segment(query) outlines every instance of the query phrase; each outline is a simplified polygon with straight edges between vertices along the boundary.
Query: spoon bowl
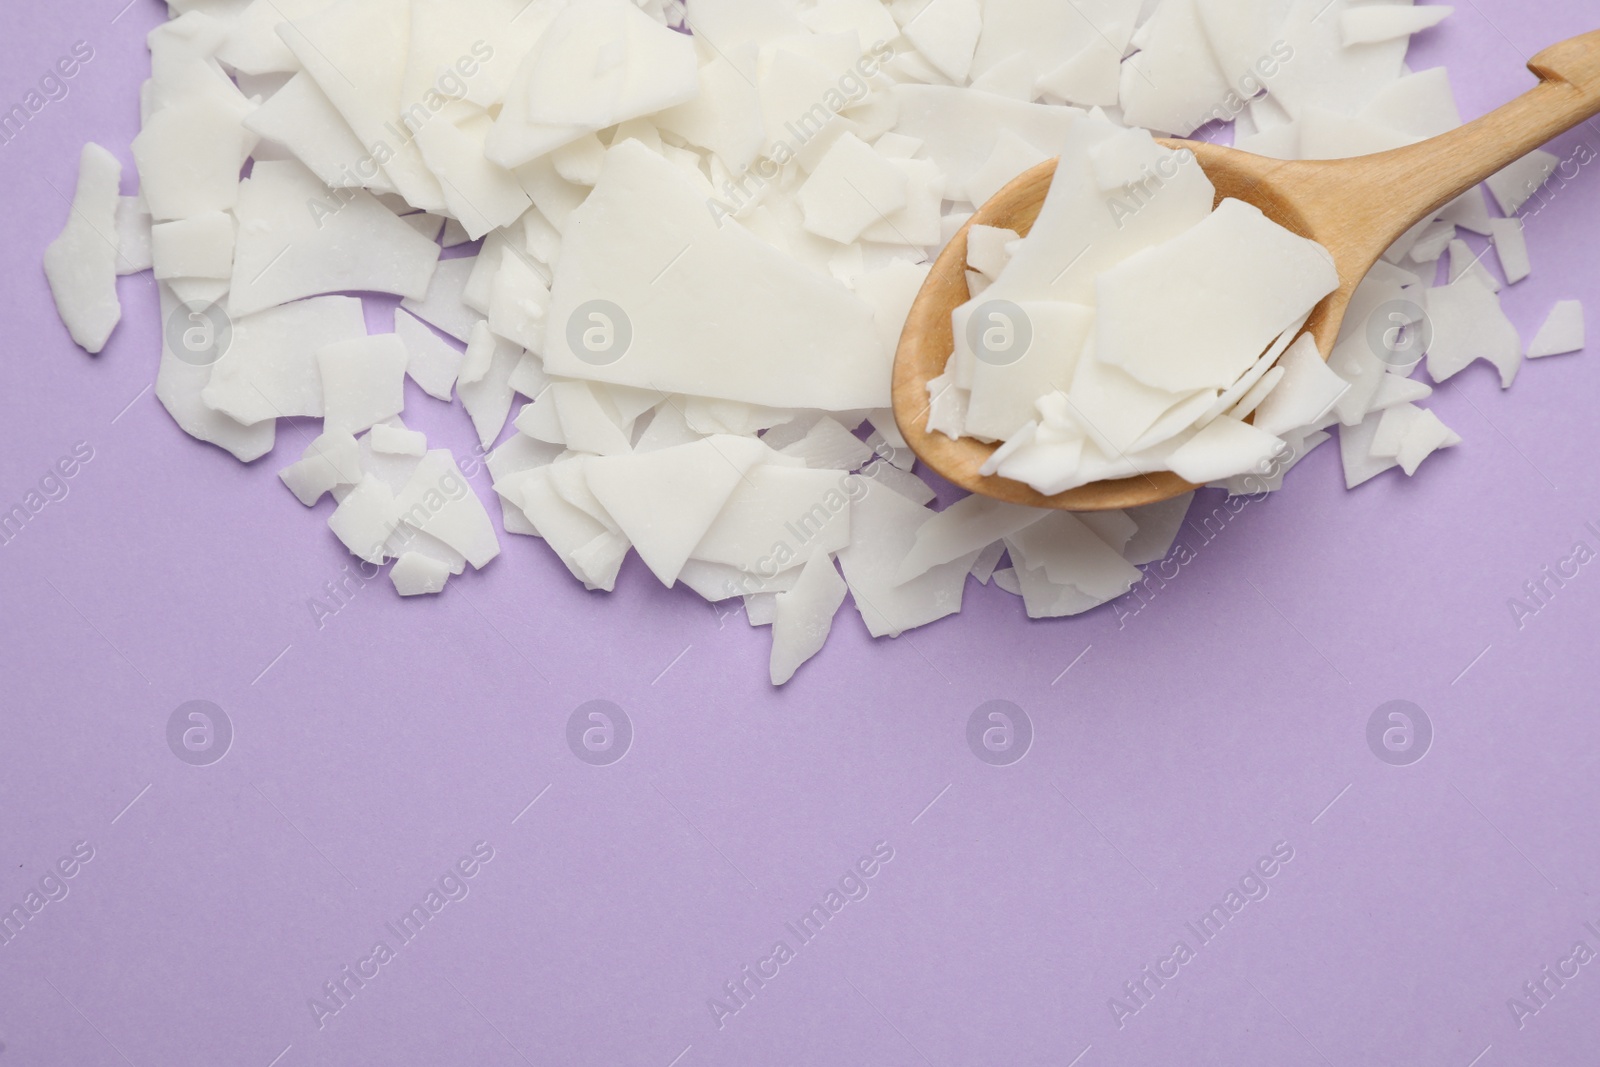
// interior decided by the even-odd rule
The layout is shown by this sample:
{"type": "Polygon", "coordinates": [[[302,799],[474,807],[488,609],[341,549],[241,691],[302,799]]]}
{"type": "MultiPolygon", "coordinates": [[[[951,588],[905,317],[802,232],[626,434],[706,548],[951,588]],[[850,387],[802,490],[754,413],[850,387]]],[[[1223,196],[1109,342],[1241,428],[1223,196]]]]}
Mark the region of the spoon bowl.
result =
{"type": "MultiPolygon", "coordinates": [[[[1533,90],[1476,121],[1430,140],[1374,155],[1327,161],[1280,161],[1205,142],[1162,140],[1164,147],[1191,151],[1216,189],[1217,202],[1231,198],[1251,203],[1277,224],[1326,248],[1335,261],[1341,285],[1317,306],[1305,326],[1325,359],[1331,354],[1357,286],[1382,255],[1402,235],[1464,193],[1549,140],[1600,113],[1600,30],[1545,49],[1528,64],[1540,81],[1533,90]]],[[[1169,499],[1196,488],[1171,472],[1155,471],[1125,479],[1099,482],[1048,497],[1017,481],[979,473],[998,445],[927,431],[928,383],[942,374],[954,347],[952,313],[971,298],[966,273],[968,235],[973,224],[1010,229],[1026,237],[1040,213],[1058,164],[1050,159],[1015,178],[977,211],[938,257],[910,311],[894,362],[893,401],[897,425],[917,456],[947,480],[973,492],[1016,504],[1071,511],[1099,511],[1136,507],[1169,499]]]]}

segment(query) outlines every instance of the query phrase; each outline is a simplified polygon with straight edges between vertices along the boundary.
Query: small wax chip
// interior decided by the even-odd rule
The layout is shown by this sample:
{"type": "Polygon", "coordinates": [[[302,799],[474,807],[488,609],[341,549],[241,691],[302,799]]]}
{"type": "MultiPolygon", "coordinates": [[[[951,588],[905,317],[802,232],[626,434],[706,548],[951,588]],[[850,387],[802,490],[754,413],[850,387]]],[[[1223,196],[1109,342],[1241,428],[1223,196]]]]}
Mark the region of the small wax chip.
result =
{"type": "Polygon", "coordinates": [[[81,152],[78,184],[63,232],[45,251],[44,267],[60,315],[76,343],[92,354],[101,352],[122,316],[116,289],[119,249],[117,218],[121,166],[114,156],[96,144],[87,144],[81,152]]]}
{"type": "Polygon", "coordinates": [[[426,454],[427,448],[426,435],[420,432],[384,424],[380,424],[373,427],[370,433],[373,451],[384,454],[414,456],[420,457],[426,454]]]}
{"type": "Polygon", "coordinates": [[[1582,302],[1575,300],[1557,302],[1526,352],[1527,358],[1540,358],[1579,351],[1585,346],[1585,324],[1582,302]]]}
{"type": "Polygon", "coordinates": [[[449,566],[419,553],[409,552],[400,556],[390,571],[390,579],[399,595],[406,597],[437,594],[443,591],[451,575],[449,566]]]}

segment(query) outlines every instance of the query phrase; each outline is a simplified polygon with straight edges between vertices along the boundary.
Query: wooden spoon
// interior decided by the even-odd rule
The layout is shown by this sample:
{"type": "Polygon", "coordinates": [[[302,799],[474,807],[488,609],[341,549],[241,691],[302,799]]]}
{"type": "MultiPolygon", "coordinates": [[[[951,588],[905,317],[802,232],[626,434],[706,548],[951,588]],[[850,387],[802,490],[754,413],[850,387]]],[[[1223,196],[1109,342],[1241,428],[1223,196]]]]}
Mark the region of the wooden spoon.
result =
{"type": "MultiPolygon", "coordinates": [[[[1466,191],[1553,138],[1600,113],[1600,30],[1542,50],[1528,65],[1541,84],[1507,105],[1449,133],[1408,147],[1364,157],[1329,161],[1280,161],[1202,142],[1163,140],[1166,147],[1191,149],[1216,189],[1218,203],[1230,196],[1253,204],[1279,224],[1324,246],[1335,259],[1342,285],[1316,308],[1307,325],[1325,359],[1330,354],[1356,287],[1382,255],[1404,233],[1466,191]]],[[[972,224],[1009,228],[1025,236],[1036,221],[1056,168],[1052,159],[1019,176],[980,208],[939,257],[911,309],[894,363],[893,400],[897,425],[916,454],[947,480],[974,492],[1017,504],[1064,510],[1095,511],[1134,507],[1165,500],[1196,488],[1169,472],[1096,483],[1047,498],[1017,481],[978,473],[997,446],[927,432],[928,382],[942,374],[954,347],[951,313],[970,298],[966,280],[967,236],[972,224]]]]}

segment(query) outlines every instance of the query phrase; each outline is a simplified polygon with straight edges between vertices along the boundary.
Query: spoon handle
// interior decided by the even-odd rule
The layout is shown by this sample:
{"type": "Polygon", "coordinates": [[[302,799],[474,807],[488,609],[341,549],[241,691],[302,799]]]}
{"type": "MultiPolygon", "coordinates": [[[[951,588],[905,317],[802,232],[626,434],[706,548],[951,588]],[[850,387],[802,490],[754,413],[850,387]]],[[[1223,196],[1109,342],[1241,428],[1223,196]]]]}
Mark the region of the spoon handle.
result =
{"type": "Polygon", "coordinates": [[[1525,94],[1478,119],[1449,132],[1414,145],[1372,155],[1303,166],[1296,179],[1284,174],[1289,184],[1304,185],[1295,198],[1318,216],[1314,228],[1344,246],[1335,257],[1367,267],[1400,235],[1465,192],[1548,141],[1600,113],[1600,31],[1594,31],[1544,49],[1529,62],[1529,69],[1540,78],[1539,84],[1525,94]]]}
{"type": "Polygon", "coordinates": [[[1436,138],[1395,152],[1388,166],[1421,178],[1415,196],[1429,203],[1418,204],[1417,217],[1438,208],[1555,137],[1600,113],[1600,30],[1549,47],[1529,61],[1529,68],[1541,81],[1535,88],[1475,121],[1436,138]]]}

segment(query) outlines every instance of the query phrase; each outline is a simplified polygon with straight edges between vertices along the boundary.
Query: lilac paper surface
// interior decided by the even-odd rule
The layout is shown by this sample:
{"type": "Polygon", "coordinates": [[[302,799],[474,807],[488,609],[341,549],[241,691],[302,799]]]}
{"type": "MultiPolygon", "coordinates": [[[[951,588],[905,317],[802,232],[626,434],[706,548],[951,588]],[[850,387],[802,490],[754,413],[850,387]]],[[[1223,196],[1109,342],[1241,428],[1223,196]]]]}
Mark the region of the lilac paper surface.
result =
{"type": "MultiPolygon", "coordinates": [[[[80,39],[95,58],[0,151],[6,354],[0,361],[0,504],[9,509],[82,441],[94,456],[0,553],[0,907],[19,905],[61,859],[75,873],[0,951],[0,1066],[524,1064],[746,1065],[1576,1064],[1593,1058],[1600,964],[1574,961],[1576,941],[1600,952],[1600,727],[1594,719],[1600,572],[1586,566],[1519,627],[1507,603],[1600,530],[1594,430],[1600,363],[1588,354],[1531,363],[1507,394],[1481,365],[1440,390],[1432,405],[1466,440],[1408,481],[1393,473],[1347,494],[1333,445],[1312,454],[1281,495],[1205,527],[1215,494],[1190,519],[1195,557],[1142,609],[1032,624],[1012,596],[972,584],[963,614],[895,641],[872,642],[847,608],[827,649],[780,692],[765,683],[768,634],[659,584],[631,560],[614,596],[585,594],[539,542],[506,536],[504,556],[434,600],[402,603],[380,578],[319,625],[308,603],[351,564],[316,512],[303,511],[274,476],[304,445],[287,425],[274,455],[250,467],[184,437],[151,396],[160,327],[149,276],[123,280],[124,322],[98,359],[74,348],[52,310],[38,257],[64,220],[82,141],[98,140],[126,162],[156,2],[11,4],[0,49],[0,105],[9,109],[80,39]],[[1025,759],[996,767],[968,747],[969,718],[993,699],[1023,708],[1034,732],[1025,759]],[[568,718],[590,700],[614,701],[632,724],[622,761],[595,767],[568,748],[568,718]],[[221,706],[234,732],[223,760],[195,767],[168,748],[169,719],[194,699],[221,706]],[[1391,766],[1369,744],[1369,719],[1391,700],[1413,701],[1432,726],[1421,761],[1391,766]],[[1202,937],[1192,928],[1232,890],[1257,897],[1202,937]],[[408,942],[393,926],[416,905],[431,917],[408,942]],[[828,916],[817,934],[799,926],[815,904],[828,916]],[[456,900],[425,908],[440,881],[456,900]]],[[[1525,56],[1596,24],[1590,3],[1476,0],[1413,47],[1414,68],[1449,63],[1465,115],[1478,115],[1530,85],[1525,56]]],[[[1528,226],[1536,274],[1504,297],[1526,339],[1560,298],[1600,299],[1600,171],[1586,166],[1528,226]]],[[[466,418],[411,392],[412,424],[465,452],[466,418]]],[[[1554,146],[1564,158],[1600,137],[1591,124],[1554,146]]]]}

